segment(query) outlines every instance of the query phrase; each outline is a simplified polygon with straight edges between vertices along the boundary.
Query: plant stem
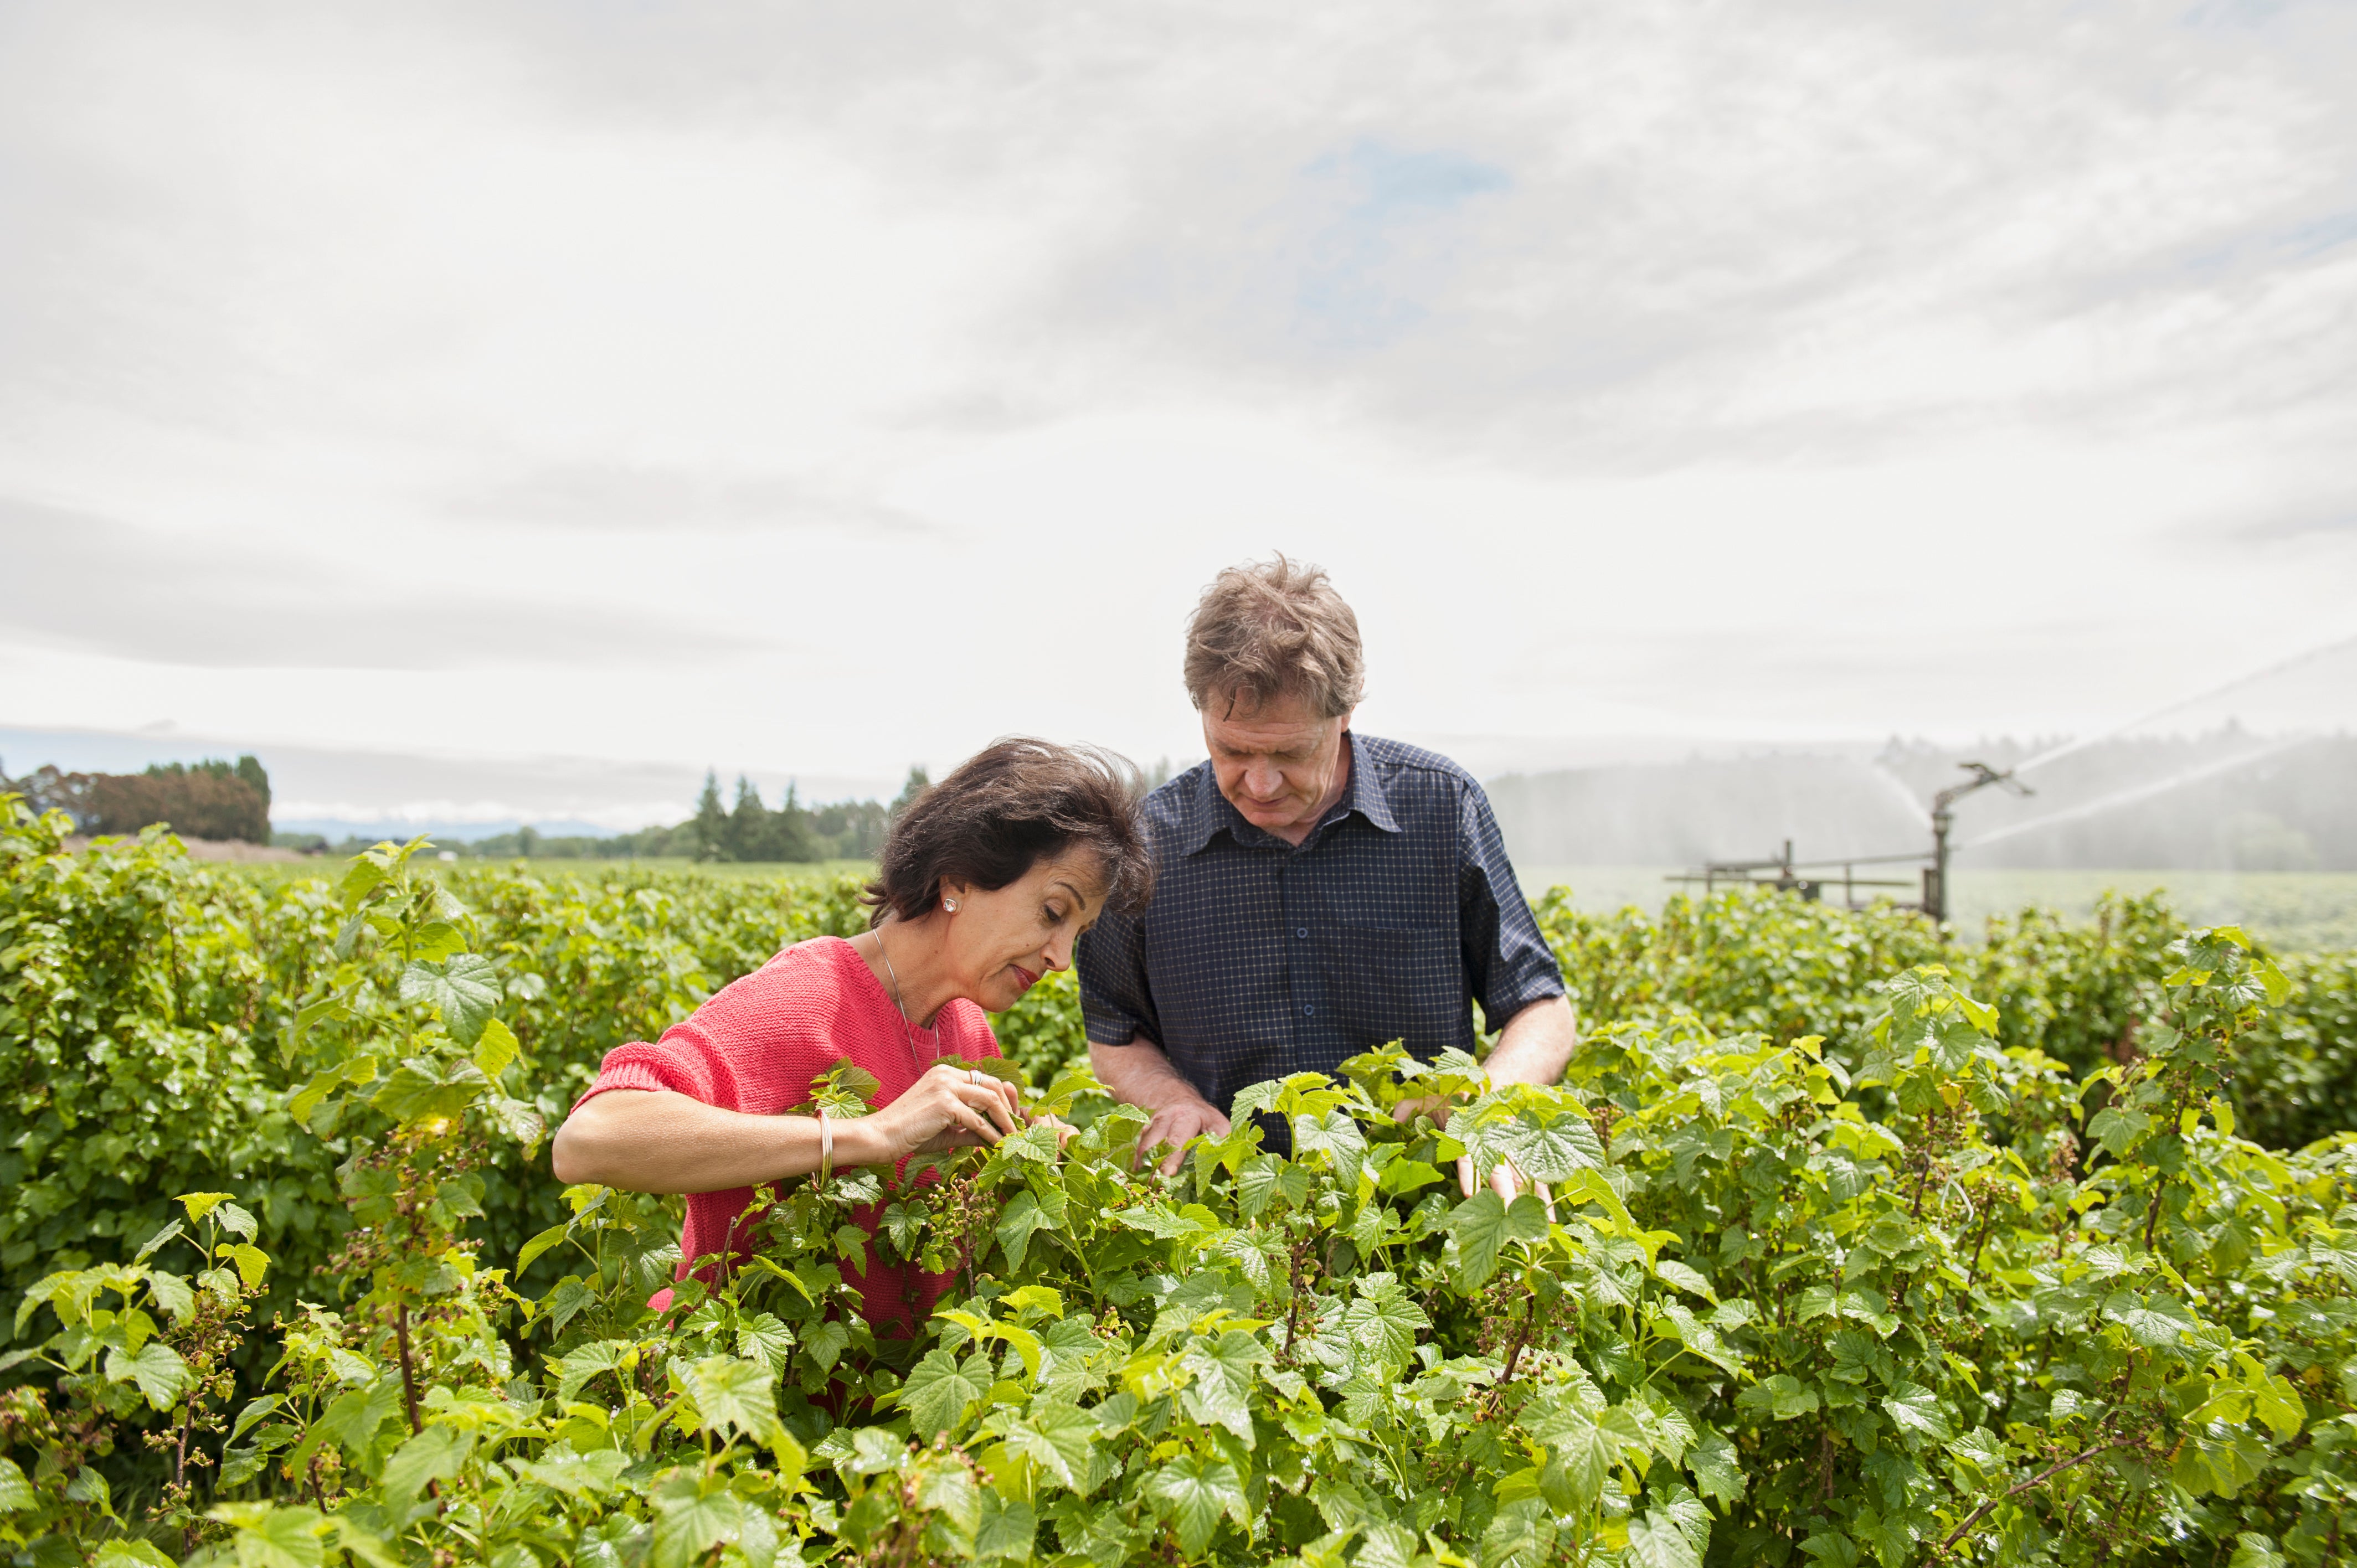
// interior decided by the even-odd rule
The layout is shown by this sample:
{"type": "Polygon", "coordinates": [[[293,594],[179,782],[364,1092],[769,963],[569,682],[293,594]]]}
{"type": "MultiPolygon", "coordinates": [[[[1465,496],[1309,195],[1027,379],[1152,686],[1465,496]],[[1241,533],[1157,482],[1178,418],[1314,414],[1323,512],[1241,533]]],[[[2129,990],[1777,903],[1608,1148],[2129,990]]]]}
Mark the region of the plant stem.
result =
{"type": "Polygon", "coordinates": [[[405,1304],[396,1303],[394,1322],[398,1353],[404,1381],[405,1412],[414,1436],[423,1430],[419,1416],[415,1377],[412,1357],[408,1320],[405,1304]]]}
{"type": "Polygon", "coordinates": [[[2114,1439],[2091,1447],[2069,1458],[2058,1462],[2041,1473],[1982,1503],[1934,1548],[1935,1553],[1943,1554],[2000,1502],[2040,1485],[2063,1470],[2115,1448],[2126,1445],[2126,1439],[2114,1439]]]}

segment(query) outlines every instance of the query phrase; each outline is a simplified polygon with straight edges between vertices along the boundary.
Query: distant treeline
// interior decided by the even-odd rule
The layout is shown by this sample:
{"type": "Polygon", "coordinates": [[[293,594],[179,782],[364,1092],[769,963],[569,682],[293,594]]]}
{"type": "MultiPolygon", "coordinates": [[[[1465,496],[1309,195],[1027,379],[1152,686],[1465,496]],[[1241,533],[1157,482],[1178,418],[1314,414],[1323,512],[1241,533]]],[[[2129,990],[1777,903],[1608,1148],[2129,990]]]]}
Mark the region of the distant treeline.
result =
{"type": "Polygon", "coordinates": [[[656,826],[610,837],[542,835],[530,826],[452,847],[470,857],[618,859],[669,857],[705,862],[759,863],[806,863],[841,859],[874,859],[881,849],[891,818],[931,785],[925,769],[913,767],[899,797],[888,806],[871,800],[804,806],[791,783],[779,807],[770,808],[749,779],[737,779],[733,807],[725,805],[716,774],[709,771],[695,815],[673,826],[656,826]]]}
{"type": "Polygon", "coordinates": [[[184,838],[270,843],[271,786],[265,770],[255,756],[244,755],[232,763],[217,759],[155,765],[137,774],[64,773],[48,764],[21,779],[11,780],[0,772],[0,791],[25,795],[37,811],[63,810],[84,834],[130,834],[155,823],[165,823],[184,838]]]}

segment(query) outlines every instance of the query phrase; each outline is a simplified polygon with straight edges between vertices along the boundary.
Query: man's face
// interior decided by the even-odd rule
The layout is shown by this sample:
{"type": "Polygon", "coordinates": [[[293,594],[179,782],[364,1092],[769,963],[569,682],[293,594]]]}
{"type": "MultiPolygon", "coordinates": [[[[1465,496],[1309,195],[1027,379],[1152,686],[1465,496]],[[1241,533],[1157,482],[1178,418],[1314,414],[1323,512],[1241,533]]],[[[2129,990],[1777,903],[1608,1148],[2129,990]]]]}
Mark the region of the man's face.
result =
{"type": "Polygon", "coordinates": [[[1201,713],[1204,738],[1221,792],[1252,824],[1270,832],[1305,835],[1330,803],[1343,764],[1343,740],[1352,715],[1319,718],[1297,697],[1284,694],[1250,708],[1215,695],[1201,713]]]}

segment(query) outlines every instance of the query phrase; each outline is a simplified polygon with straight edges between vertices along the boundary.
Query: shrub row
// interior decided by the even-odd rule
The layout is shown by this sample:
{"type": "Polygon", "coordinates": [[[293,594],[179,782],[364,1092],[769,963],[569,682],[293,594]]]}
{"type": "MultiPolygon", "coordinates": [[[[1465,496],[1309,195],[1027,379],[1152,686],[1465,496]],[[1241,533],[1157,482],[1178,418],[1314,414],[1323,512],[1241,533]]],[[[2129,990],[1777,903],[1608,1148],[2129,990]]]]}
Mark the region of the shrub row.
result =
{"type": "MultiPolygon", "coordinates": [[[[1068,1148],[1044,1125],[999,1145],[769,1194],[759,1254],[654,1313],[647,1296],[678,1256],[660,1207],[584,1187],[514,1256],[555,1276],[524,1291],[482,1229],[503,1160],[528,1162],[545,1127],[523,1041],[546,994],[490,960],[514,922],[468,908],[398,852],[376,852],[310,910],[310,983],[271,1036],[299,1087],[274,1116],[343,1157],[328,1176],[347,1219],[329,1274],[264,1322],[286,1257],[242,1193],[191,1190],[117,1262],[51,1261],[16,1312],[16,1390],[0,1399],[0,1539],[26,1563],[547,1565],[1283,1563],[1301,1568],[1538,1568],[1539,1564],[2339,1563],[2357,1486],[2357,1135],[2282,1155],[2241,1137],[2227,1088],[2245,1040],[2292,997],[2292,981],[2232,930],[2180,934],[2136,1025],[2134,1054],[2076,1077],[1935,963],[1857,980],[1839,1037],[1712,1025],[1674,998],[1651,997],[1594,1029],[1561,1086],[1491,1090],[1473,1058],[1410,1063],[1394,1047],[1246,1091],[1241,1102],[1289,1119],[1293,1155],[1269,1155],[1251,1117],[1168,1178],[1129,1169],[1141,1113],[1107,1105],[1082,1064],[1029,1097],[1089,1126],[1068,1148]],[[954,1272],[953,1294],[913,1341],[877,1338],[845,1277],[872,1254],[954,1272]],[[1485,1174],[1512,1158],[1541,1193],[1459,1195],[1449,1168],[1461,1156],[1485,1174]]],[[[258,1058],[259,1021],[175,1024],[258,1058]]],[[[847,1073],[811,1086],[840,1115],[863,1109],[847,1073]]],[[[1774,968],[1786,982],[1849,961],[1819,952],[1774,968]]]]}

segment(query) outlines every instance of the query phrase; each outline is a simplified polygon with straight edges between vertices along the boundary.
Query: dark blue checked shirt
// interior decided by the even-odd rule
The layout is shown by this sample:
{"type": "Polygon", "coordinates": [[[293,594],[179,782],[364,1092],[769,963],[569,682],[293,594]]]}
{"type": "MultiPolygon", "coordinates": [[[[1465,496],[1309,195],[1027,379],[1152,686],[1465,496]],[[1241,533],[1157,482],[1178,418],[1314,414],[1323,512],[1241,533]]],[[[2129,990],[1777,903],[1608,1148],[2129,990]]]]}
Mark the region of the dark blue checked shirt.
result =
{"type": "Polygon", "coordinates": [[[1239,1089],[1299,1070],[1330,1072],[1346,1058],[1397,1038],[1418,1058],[1476,1044],[1469,1003],[1477,998],[1493,1028],[1532,1002],[1566,993],[1560,971],[1520,890],[1485,795],[1477,781],[1448,758],[1399,743],[1351,734],[1351,772],[1345,794],[1298,848],[1250,824],[1220,792],[1208,760],[1151,793],[1143,807],[1158,874],[1150,907],[1140,916],[1105,915],[1082,940],[1077,965],[1090,1040],[1125,1046],[1140,1035],[1160,1046],[1184,1077],[1224,1112],[1239,1089]]]}

